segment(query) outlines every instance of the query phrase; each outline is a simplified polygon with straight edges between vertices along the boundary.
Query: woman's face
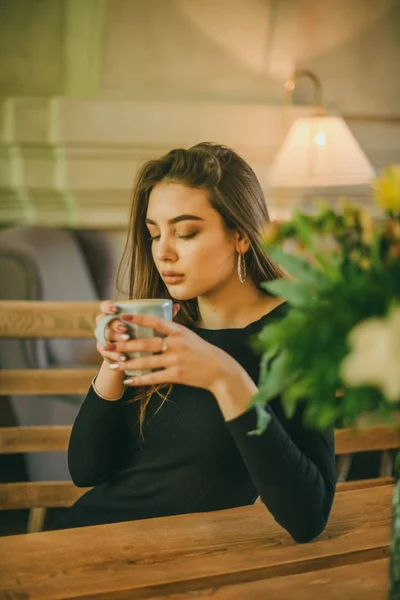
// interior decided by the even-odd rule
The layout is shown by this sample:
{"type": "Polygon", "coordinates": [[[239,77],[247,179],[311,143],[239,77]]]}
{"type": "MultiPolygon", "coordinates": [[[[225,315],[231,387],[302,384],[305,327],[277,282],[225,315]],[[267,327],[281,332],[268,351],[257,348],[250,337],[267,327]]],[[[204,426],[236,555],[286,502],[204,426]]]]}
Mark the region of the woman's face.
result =
{"type": "Polygon", "coordinates": [[[227,232],[220,215],[209,203],[207,190],[188,187],[179,183],[163,182],[156,185],[150,194],[146,218],[146,224],[151,238],[153,260],[171,296],[176,299],[186,300],[205,295],[221,288],[236,275],[236,236],[227,232]]]}

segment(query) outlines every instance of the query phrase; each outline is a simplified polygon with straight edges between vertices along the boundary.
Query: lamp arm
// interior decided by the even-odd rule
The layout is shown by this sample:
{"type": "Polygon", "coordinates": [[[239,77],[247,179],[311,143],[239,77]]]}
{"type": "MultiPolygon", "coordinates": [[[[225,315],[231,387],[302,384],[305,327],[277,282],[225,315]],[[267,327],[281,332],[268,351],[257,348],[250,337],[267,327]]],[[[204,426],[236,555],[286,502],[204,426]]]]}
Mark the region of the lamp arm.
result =
{"type": "Polygon", "coordinates": [[[286,80],[285,84],[285,88],[287,95],[288,100],[292,99],[293,92],[297,83],[300,78],[304,77],[308,77],[313,82],[314,88],[314,101],[316,106],[323,112],[322,105],[322,86],[321,81],[317,75],[311,71],[307,69],[300,69],[295,71],[294,75],[290,79],[286,80]]]}

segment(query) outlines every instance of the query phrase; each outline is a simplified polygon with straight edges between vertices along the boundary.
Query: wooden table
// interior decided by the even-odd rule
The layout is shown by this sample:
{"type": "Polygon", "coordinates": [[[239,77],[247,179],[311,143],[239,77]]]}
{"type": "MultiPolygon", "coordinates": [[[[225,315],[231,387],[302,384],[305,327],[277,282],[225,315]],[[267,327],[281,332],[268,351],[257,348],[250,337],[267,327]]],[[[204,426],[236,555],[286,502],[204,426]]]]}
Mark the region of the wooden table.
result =
{"type": "Polygon", "coordinates": [[[390,533],[392,485],[337,494],[328,527],[318,541],[303,545],[295,544],[287,533],[278,526],[262,504],[229,510],[59,531],[13,536],[0,539],[0,598],[10,600],[90,599],[117,600],[152,598],[210,598],[218,600],[293,598],[312,600],[322,597],[326,600],[356,598],[383,600],[387,595],[387,570],[390,533]],[[374,595],[365,595],[365,585],[372,585],[374,595]]]}

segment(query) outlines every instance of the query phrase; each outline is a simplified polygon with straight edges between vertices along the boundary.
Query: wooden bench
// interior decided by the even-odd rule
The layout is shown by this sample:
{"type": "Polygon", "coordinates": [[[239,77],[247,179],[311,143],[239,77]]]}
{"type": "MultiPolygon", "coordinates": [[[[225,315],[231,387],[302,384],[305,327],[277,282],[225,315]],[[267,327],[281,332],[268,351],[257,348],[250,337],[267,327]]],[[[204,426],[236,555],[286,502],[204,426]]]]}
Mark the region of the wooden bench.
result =
{"type": "MultiPolygon", "coordinates": [[[[67,302],[0,302],[0,337],[7,338],[25,337],[30,338],[93,338],[95,317],[98,312],[98,303],[67,302]]],[[[76,488],[72,482],[64,481],[52,481],[46,482],[28,481],[30,482],[0,483],[0,510],[29,509],[28,532],[38,531],[42,530],[46,508],[68,507],[90,488],[76,488]]],[[[44,395],[85,394],[97,369],[78,369],[6,370],[0,371],[0,395],[21,394],[44,395]]],[[[14,454],[36,452],[52,452],[67,451],[71,430],[71,426],[38,426],[34,427],[0,427],[0,454],[14,454]]],[[[400,427],[386,427],[380,426],[365,430],[351,429],[337,430],[335,434],[336,453],[339,457],[346,457],[354,453],[374,450],[389,451],[400,447],[400,427]]],[[[374,487],[392,482],[388,472],[384,478],[352,482],[343,482],[338,485],[338,491],[348,491],[364,487],[374,487]]]]}
{"type": "MultiPolygon", "coordinates": [[[[95,319],[99,309],[99,303],[77,302],[36,302],[2,301],[0,305],[0,338],[93,338],[95,319]]],[[[39,395],[43,396],[60,395],[85,395],[98,368],[76,368],[72,369],[4,370],[0,372],[0,395],[39,395]]],[[[0,484],[0,509],[29,509],[28,532],[38,531],[42,529],[46,508],[51,507],[65,507],[71,505],[85,490],[77,488],[69,481],[32,482],[4,483],[0,484]]],[[[67,451],[71,427],[48,426],[50,427],[8,427],[0,428],[0,454],[67,451]]]]}

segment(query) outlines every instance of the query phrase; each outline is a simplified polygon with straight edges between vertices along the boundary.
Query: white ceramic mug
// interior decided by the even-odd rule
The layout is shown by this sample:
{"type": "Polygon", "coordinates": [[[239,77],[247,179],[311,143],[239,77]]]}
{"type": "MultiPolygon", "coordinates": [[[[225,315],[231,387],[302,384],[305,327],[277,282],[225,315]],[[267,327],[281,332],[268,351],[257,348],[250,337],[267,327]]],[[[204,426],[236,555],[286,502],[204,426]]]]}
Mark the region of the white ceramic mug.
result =
{"type": "MultiPolygon", "coordinates": [[[[113,302],[119,308],[119,312],[116,314],[105,315],[98,323],[95,333],[96,337],[100,344],[104,346],[108,343],[106,336],[106,330],[109,323],[114,320],[120,320],[125,324],[131,339],[147,338],[152,337],[164,337],[164,335],[151,328],[138,325],[125,321],[121,320],[121,316],[125,314],[132,314],[162,317],[163,319],[172,320],[173,316],[173,302],[169,299],[139,299],[135,300],[130,300],[113,302]]],[[[126,352],[127,358],[138,358],[152,355],[154,353],[148,352],[126,352]]],[[[131,376],[147,374],[152,372],[152,369],[144,369],[142,370],[126,370],[125,373],[131,376]]]]}

